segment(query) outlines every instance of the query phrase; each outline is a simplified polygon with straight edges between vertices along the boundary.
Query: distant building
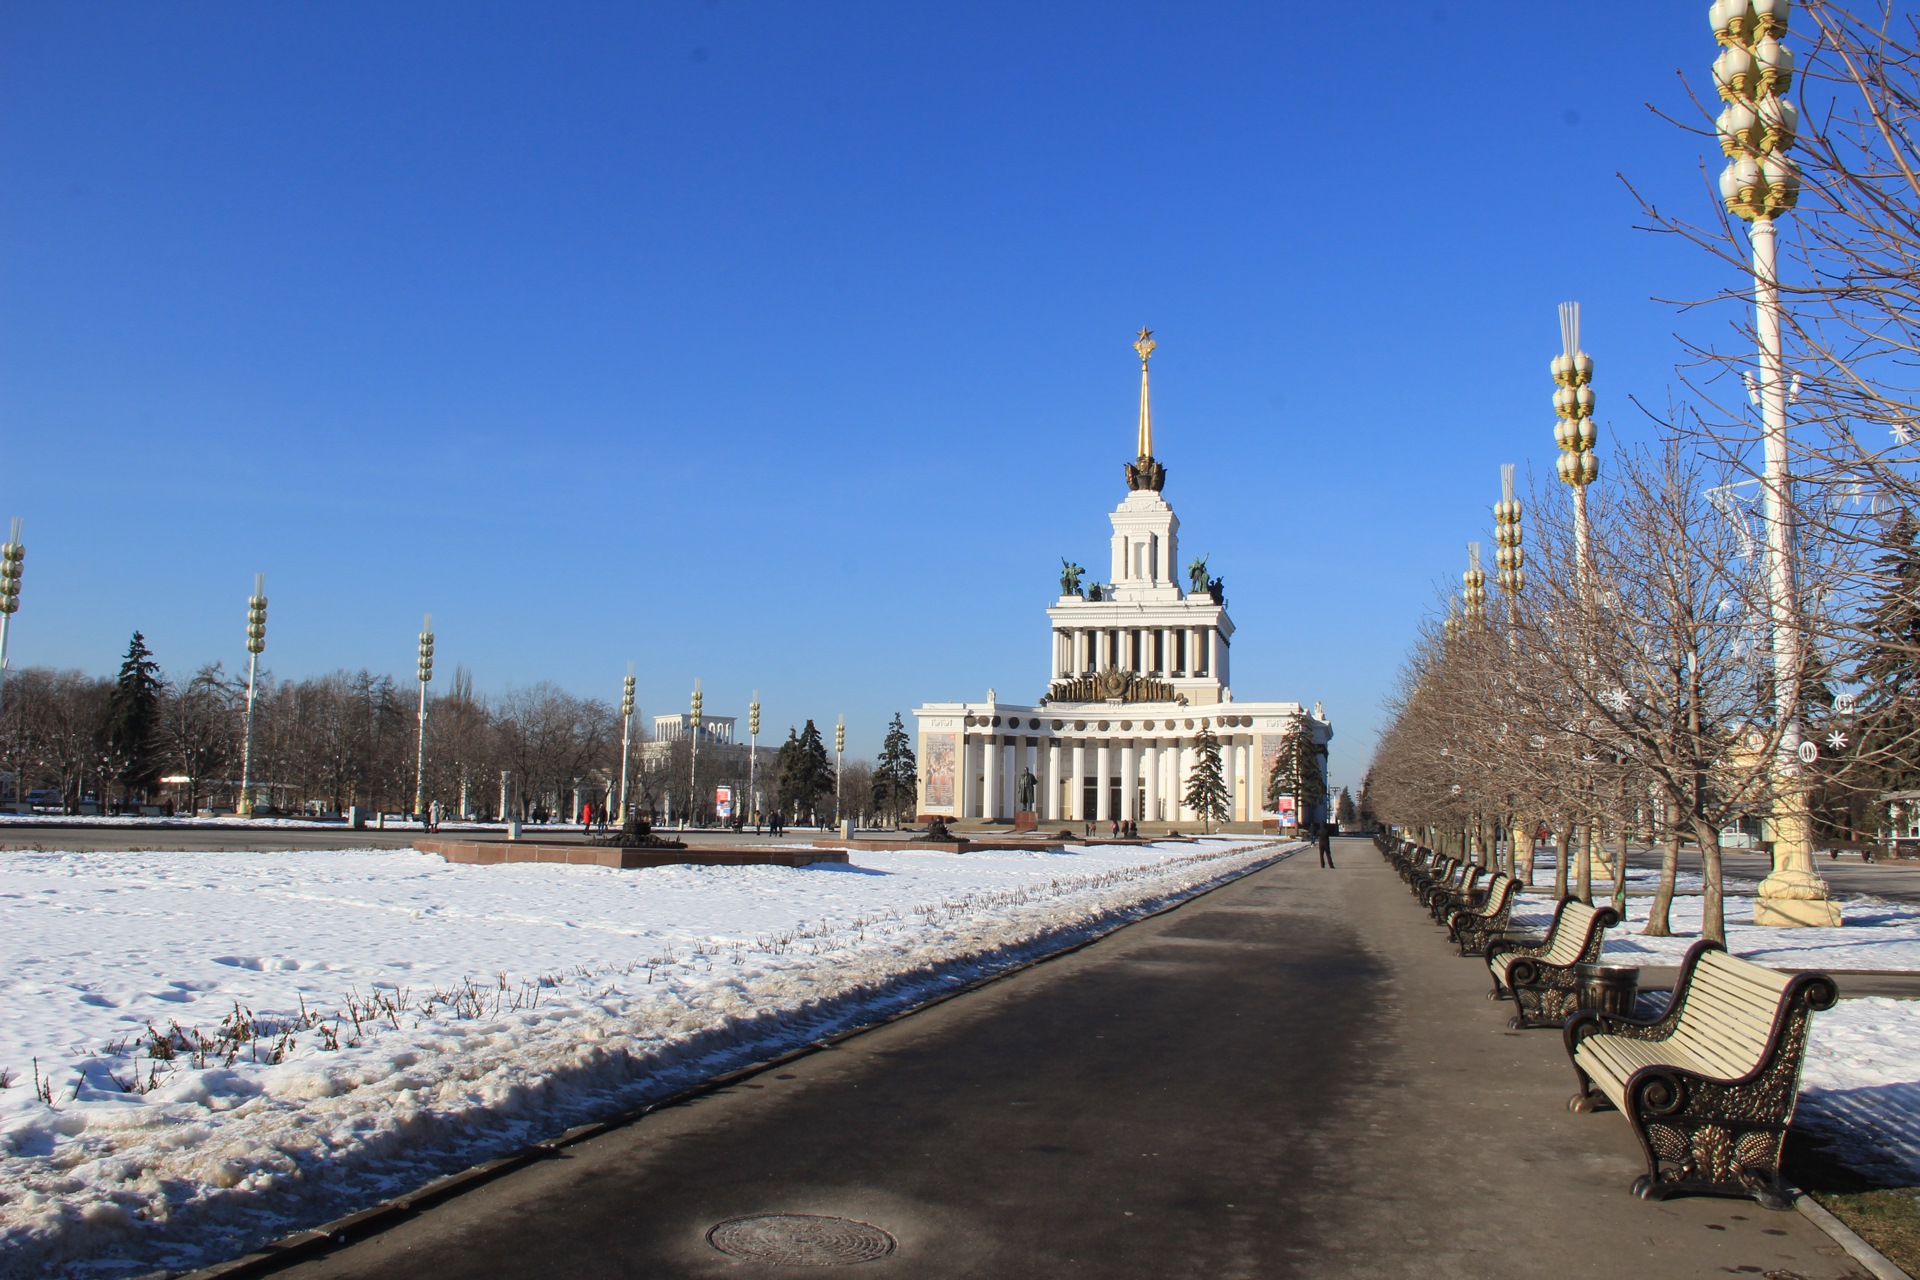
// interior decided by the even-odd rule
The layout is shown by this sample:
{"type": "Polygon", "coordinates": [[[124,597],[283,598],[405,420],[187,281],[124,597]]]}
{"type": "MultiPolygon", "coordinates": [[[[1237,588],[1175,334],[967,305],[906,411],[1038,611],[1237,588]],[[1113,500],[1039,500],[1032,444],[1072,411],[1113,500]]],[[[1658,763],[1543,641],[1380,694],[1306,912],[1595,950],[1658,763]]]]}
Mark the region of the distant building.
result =
{"type": "Polygon", "coordinates": [[[1217,737],[1232,822],[1326,818],[1324,814],[1277,813],[1266,807],[1266,782],[1289,735],[1303,729],[1322,753],[1333,732],[1318,704],[1310,712],[1299,703],[1236,701],[1228,680],[1233,629],[1221,580],[1206,578],[1204,563],[1188,566],[1189,590],[1179,585],[1178,520],[1161,493],[1166,469],[1153,458],[1146,367],[1154,345],[1144,329],[1136,346],[1143,362],[1137,459],[1125,467],[1130,493],[1111,514],[1110,580],[1082,589],[1071,570],[1063,574],[1061,596],[1049,609],[1051,682],[1036,704],[1002,701],[992,689],[983,703],[931,702],[916,709],[920,769],[918,815],[1007,821],[1018,811],[1023,780],[1031,775],[1036,814],[1043,821],[1132,819],[1143,823],[1198,820],[1183,802],[1201,727],[1217,737]]]}

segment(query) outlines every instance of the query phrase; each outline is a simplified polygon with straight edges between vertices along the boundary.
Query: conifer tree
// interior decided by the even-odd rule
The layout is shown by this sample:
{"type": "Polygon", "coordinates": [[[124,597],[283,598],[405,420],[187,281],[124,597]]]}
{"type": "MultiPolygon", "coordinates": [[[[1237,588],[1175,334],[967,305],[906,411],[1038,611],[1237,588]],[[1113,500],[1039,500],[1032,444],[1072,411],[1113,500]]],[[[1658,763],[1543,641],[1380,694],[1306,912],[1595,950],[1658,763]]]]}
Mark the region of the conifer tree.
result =
{"type": "Polygon", "coordinates": [[[834,769],[819,731],[810,718],[797,736],[791,736],[781,752],[781,802],[796,818],[803,813],[813,815],[823,797],[834,791],[834,769]]]}
{"type": "Polygon", "coordinates": [[[1296,720],[1291,723],[1277,753],[1267,784],[1266,808],[1278,812],[1280,798],[1290,796],[1295,800],[1295,824],[1304,824],[1326,798],[1325,782],[1319,761],[1319,749],[1313,742],[1304,722],[1296,720]]]}
{"type": "Polygon", "coordinates": [[[139,791],[144,797],[157,787],[163,763],[159,738],[162,698],[160,668],[145,645],[143,634],[137,631],[132,636],[128,650],[105,709],[102,737],[112,776],[119,782],[126,798],[139,791]]]}
{"type": "Polygon", "coordinates": [[[1863,628],[1869,640],[1854,665],[1852,676],[1861,689],[1857,707],[1858,756],[1876,776],[1859,780],[1871,790],[1901,790],[1913,787],[1920,747],[1920,521],[1902,509],[1881,538],[1886,549],[1875,561],[1875,576],[1883,586],[1863,628]]]}
{"type": "Polygon", "coordinates": [[[917,796],[917,761],[900,713],[896,712],[884,740],[881,754],[873,778],[873,800],[876,811],[889,814],[897,826],[904,808],[914,804],[917,796]]]}
{"type": "Polygon", "coordinates": [[[1184,801],[1186,807],[1202,816],[1204,830],[1210,831],[1211,819],[1225,820],[1229,815],[1227,787],[1223,776],[1218,739],[1204,723],[1195,741],[1195,764],[1190,777],[1184,801]]]}

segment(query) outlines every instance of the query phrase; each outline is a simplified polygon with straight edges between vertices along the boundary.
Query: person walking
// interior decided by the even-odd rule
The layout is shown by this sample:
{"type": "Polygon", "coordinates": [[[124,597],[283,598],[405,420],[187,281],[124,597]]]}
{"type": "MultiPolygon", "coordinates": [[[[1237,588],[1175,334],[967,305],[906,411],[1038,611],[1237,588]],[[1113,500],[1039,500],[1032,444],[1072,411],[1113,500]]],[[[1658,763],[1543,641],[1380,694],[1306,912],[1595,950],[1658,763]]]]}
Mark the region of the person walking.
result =
{"type": "Polygon", "coordinates": [[[1323,822],[1318,825],[1318,846],[1320,866],[1331,869],[1335,866],[1331,856],[1331,849],[1330,840],[1333,823],[1323,822]]]}

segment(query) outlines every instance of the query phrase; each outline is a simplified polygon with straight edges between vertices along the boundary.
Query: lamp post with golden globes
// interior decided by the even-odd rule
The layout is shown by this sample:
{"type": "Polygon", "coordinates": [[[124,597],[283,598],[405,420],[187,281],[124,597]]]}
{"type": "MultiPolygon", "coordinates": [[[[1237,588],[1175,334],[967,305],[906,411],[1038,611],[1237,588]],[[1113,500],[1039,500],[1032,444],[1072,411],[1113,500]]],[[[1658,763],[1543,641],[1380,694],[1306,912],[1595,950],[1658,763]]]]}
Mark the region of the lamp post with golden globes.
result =
{"type": "Polygon", "coordinates": [[[1585,487],[1597,478],[1599,469],[1594,449],[1598,434],[1592,419],[1595,398],[1592,388],[1593,359],[1580,349],[1580,322],[1578,302],[1564,302],[1558,308],[1564,351],[1552,361],[1551,369],[1556,388],[1553,401],[1556,414],[1555,441],[1561,452],[1556,466],[1558,476],[1572,490],[1577,584],[1584,594],[1589,544],[1585,487]]]}
{"type": "Polygon", "coordinates": [[[750,753],[749,766],[749,783],[746,801],[750,808],[757,835],[760,813],[757,790],[757,737],[760,725],[761,706],[756,688],[753,693],[749,708],[750,753]]]}
{"type": "Polygon", "coordinates": [[[630,744],[632,720],[634,715],[636,681],[633,672],[633,664],[629,662],[629,669],[624,679],[621,708],[623,721],[622,756],[619,797],[619,820],[624,825],[627,815],[630,744]]]}
{"type": "Polygon", "coordinates": [[[845,734],[844,714],[837,719],[835,741],[836,763],[835,790],[835,822],[838,826],[842,820],[841,775],[843,769],[845,734]]]}
{"type": "Polygon", "coordinates": [[[432,677],[434,645],[435,638],[431,625],[431,613],[424,615],[423,629],[418,638],[417,676],[419,687],[416,768],[416,790],[414,799],[413,812],[416,819],[426,822],[427,814],[424,798],[424,729],[427,716],[427,689],[432,677]]]}
{"type": "Polygon", "coordinates": [[[691,708],[689,737],[690,753],[689,783],[690,787],[687,823],[697,822],[698,803],[697,760],[699,737],[702,721],[703,696],[700,679],[696,678],[691,697],[691,708]]]}
{"type": "Polygon", "coordinates": [[[236,815],[243,818],[252,816],[255,807],[251,787],[251,743],[255,714],[255,702],[258,658],[264,647],[267,601],[264,591],[264,573],[257,573],[254,591],[248,602],[247,649],[249,653],[248,677],[243,738],[242,775],[236,809],[236,815]]]}
{"type": "MultiPolygon", "coordinates": [[[[1518,602],[1524,583],[1523,509],[1514,492],[1515,464],[1501,464],[1501,499],[1494,507],[1495,522],[1497,580],[1506,604],[1509,647],[1518,645],[1518,602]]],[[[1526,885],[1531,886],[1533,866],[1533,817],[1520,813],[1516,805],[1509,834],[1508,871],[1526,885]]]]}
{"type": "Polygon", "coordinates": [[[1726,209],[1749,225],[1759,369],[1755,385],[1761,409],[1764,456],[1762,514],[1766,532],[1764,559],[1772,637],[1775,713],[1779,741],[1774,762],[1773,867],[1755,895],[1756,924],[1834,926],[1842,921],[1812,863],[1812,825],[1806,767],[1818,751],[1803,735],[1801,708],[1806,659],[1794,579],[1795,517],[1791,502],[1787,431],[1788,388],[1784,367],[1776,221],[1797,203],[1798,168],[1786,153],[1796,140],[1797,112],[1785,95],[1791,85],[1795,57],[1781,39],[1787,32],[1790,0],[1715,0],[1708,16],[1721,51],[1712,68],[1718,96],[1727,104],[1715,124],[1727,163],[1719,182],[1726,209]]]}
{"type": "Polygon", "coordinates": [[[4,688],[7,644],[10,619],[18,608],[24,558],[23,519],[17,516],[12,518],[9,542],[0,547],[0,691],[4,688]]]}

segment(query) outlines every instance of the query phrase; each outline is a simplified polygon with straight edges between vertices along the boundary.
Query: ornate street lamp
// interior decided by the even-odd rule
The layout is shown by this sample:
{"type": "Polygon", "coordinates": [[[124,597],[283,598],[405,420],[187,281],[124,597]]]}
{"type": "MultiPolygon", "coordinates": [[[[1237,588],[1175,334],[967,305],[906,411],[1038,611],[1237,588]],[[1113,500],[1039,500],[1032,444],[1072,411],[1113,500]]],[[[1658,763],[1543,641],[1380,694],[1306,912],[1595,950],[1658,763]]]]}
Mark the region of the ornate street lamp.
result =
{"type": "Polygon", "coordinates": [[[1494,510],[1495,519],[1497,582],[1507,600],[1510,626],[1516,609],[1518,595],[1524,587],[1523,506],[1514,496],[1514,464],[1503,464],[1501,468],[1502,498],[1494,510]]]}
{"type": "Polygon", "coordinates": [[[248,677],[243,740],[242,778],[236,812],[239,817],[250,817],[255,810],[251,786],[251,740],[253,731],[258,658],[264,647],[267,601],[264,591],[264,573],[257,573],[254,591],[248,602],[248,618],[246,647],[249,653],[248,677]]]}
{"type": "Polygon", "coordinates": [[[1785,376],[1775,219],[1795,206],[1800,181],[1797,166],[1786,154],[1796,140],[1797,112],[1784,95],[1791,86],[1795,57],[1780,39],[1787,31],[1790,0],[1715,0],[1709,18],[1721,51],[1712,68],[1717,94],[1727,105],[1716,122],[1721,147],[1728,160],[1719,182],[1726,209],[1749,224],[1760,371],[1755,386],[1761,409],[1764,453],[1762,512],[1766,533],[1764,560],[1772,636],[1775,712],[1779,740],[1774,763],[1776,789],[1772,815],[1773,869],[1760,885],[1755,904],[1756,924],[1839,925],[1842,920],[1812,862],[1812,827],[1808,791],[1806,750],[1800,704],[1805,674],[1805,652],[1799,623],[1793,565],[1795,533],[1788,466],[1787,417],[1789,390],[1785,376]]]}
{"type": "Polygon", "coordinates": [[[0,547],[0,691],[4,686],[9,621],[18,608],[24,557],[23,522],[21,517],[16,516],[12,518],[9,542],[0,547]]]}
{"type": "Polygon", "coordinates": [[[619,810],[620,820],[624,824],[627,815],[630,741],[632,719],[634,711],[636,682],[631,661],[628,672],[624,679],[621,709],[623,724],[622,757],[619,798],[619,810]]]}
{"type": "Polygon", "coordinates": [[[1593,359],[1580,349],[1580,322],[1578,302],[1563,302],[1559,308],[1563,353],[1554,358],[1551,367],[1556,389],[1553,400],[1556,414],[1555,441],[1561,452],[1557,464],[1557,475],[1572,491],[1577,572],[1584,577],[1589,549],[1585,488],[1598,477],[1599,465],[1594,450],[1598,432],[1592,420],[1594,393],[1591,387],[1593,359]]]}
{"type": "Polygon", "coordinates": [[[757,831],[760,810],[758,804],[756,782],[757,750],[757,736],[760,725],[761,706],[756,688],[749,709],[750,757],[750,770],[747,802],[751,807],[757,831]]]}
{"type": "Polygon", "coordinates": [[[835,817],[836,823],[840,822],[842,810],[841,789],[841,774],[843,767],[845,733],[844,714],[838,717],[836,728],[836,740],[835,817]]]}
{"type": "Polygon", "coordinates": [[[428,685],[432,677],[434,642],[430,613],[424,615],[423,629],[418,638],[418,652],[417,675],[419,688],[418,728],[416,766],[416,791],[414,799],[414,814],[417,819],[425,815],[424,788],[424,729],[427,716],[426,702],[428,685]]]}
{"type": "Polygon", "coordinates": [[[1480,564],[1480,542],[1474,541],[1468,543],[1470,566],[1463,574],[1463,587],[1462,596],[1467,624],[1476,625],[1484,622],[1486,597],[1485,582],[1486,576],[1480,564]]]}
{"type": "Polygon", "coordinates": [[[689,822],[697,817],[698,792],[697,775],[697,754],[702,718],[703,695],[700,681],[697,677],[691,697],[690,736],[689,807],[688,816],[689,822]]]}

